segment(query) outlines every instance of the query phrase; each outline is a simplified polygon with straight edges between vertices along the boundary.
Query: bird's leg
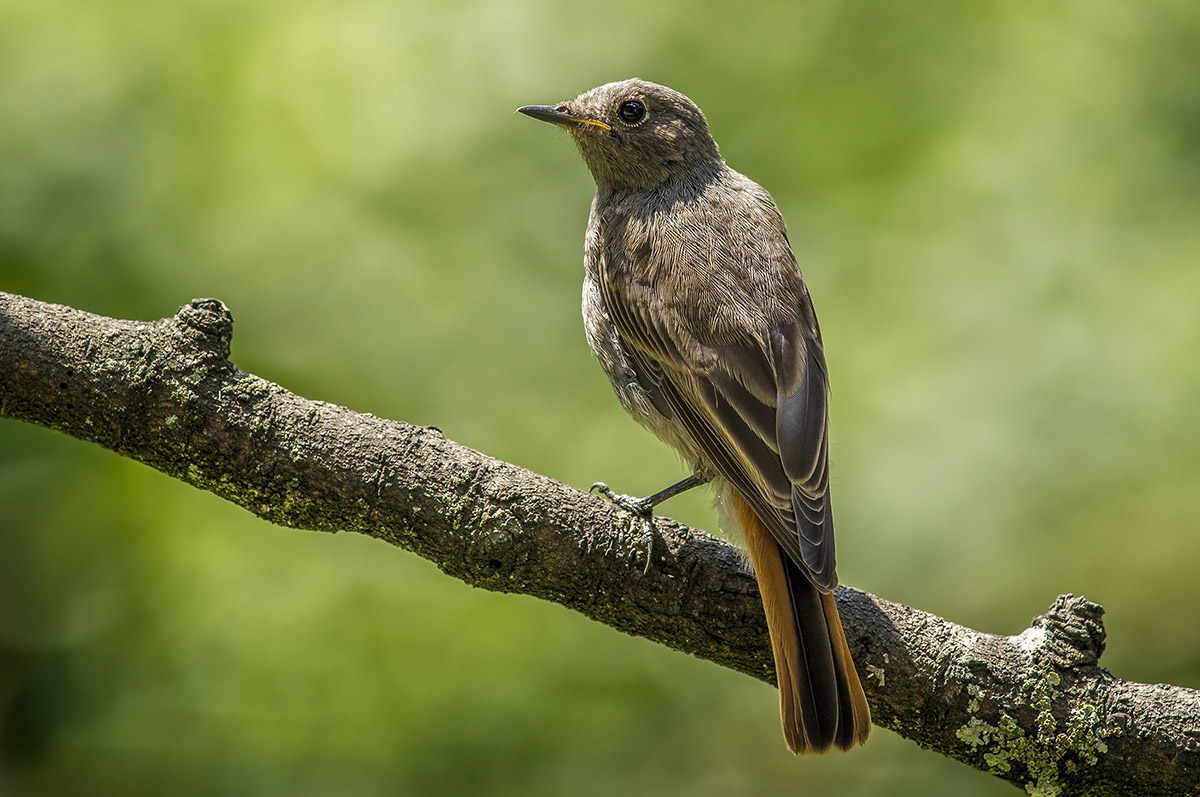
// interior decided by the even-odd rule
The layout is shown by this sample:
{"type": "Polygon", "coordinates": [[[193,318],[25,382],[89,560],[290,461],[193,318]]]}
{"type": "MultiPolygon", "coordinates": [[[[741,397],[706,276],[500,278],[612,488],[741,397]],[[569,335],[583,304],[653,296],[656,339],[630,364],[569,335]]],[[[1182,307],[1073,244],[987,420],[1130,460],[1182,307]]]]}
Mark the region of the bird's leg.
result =
{"type": "Polygon", "coordinates": [[[615,504],[641,519],[644,536],[647,542],[647,559],[644,572],[648,572],[652,558],[654,539],[654,526],[651,520],[654,508],[659,504],[682,493],[708,482],[709,480],[693,474],[672,485],[649,496],[638,498],[629,495],[616,493],[603,482],[595,482],[589,490],[602,495],[615,504]]]}

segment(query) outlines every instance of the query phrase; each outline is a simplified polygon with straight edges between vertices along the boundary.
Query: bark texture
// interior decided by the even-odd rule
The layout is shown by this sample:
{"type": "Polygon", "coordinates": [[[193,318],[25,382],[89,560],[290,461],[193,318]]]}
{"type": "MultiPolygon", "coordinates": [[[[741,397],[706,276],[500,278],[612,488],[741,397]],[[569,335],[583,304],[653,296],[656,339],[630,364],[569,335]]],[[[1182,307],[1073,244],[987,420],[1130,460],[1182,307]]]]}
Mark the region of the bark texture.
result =
{"type": "MultiPolygon", "coordinates": [[[[228,359],[233,319],[221,301],[195,299],[171,317],[152,322],[118,320],[0,292],[0,417],[27,421],[91,441],[236,503],[272,523],[302,529],[357,532],[382,539],[429,559],[448,574],[480,588],[533,595],[562,604],[604,624],[773,683],[771,652],[755,580],[732,547],[704,532],[658,517],[651,566],[643,573],[646,551],[640,523],[602,499],[447,440],[438,430],[384,419],[302,397],[241,370],[228,359]]],[[[1200,795],[1200,692],[1182,687],[1125,682],[1097,666],[1104,647],[1103,608],[1082,598],[1064,595],[1016,637],[984,634],[857,590],[839,586],[835,597],[876,724],[1040,795],[1200,795]]]]}

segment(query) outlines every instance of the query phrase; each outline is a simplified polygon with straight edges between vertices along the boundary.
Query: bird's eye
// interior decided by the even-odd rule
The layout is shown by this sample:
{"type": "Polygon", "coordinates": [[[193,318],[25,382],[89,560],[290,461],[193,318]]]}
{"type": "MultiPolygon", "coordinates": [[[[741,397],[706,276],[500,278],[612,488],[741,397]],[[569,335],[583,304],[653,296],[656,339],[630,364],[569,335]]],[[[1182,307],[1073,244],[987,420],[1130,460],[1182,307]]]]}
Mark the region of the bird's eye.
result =
{"type": "Polygon", "coordinates": [[[642,102],[635,100],[629,100],[622,103],[618,110],[618,114],[623,121],[628,124],[635,124],[642,120],[645,115],[646,109],[642,102]]]}

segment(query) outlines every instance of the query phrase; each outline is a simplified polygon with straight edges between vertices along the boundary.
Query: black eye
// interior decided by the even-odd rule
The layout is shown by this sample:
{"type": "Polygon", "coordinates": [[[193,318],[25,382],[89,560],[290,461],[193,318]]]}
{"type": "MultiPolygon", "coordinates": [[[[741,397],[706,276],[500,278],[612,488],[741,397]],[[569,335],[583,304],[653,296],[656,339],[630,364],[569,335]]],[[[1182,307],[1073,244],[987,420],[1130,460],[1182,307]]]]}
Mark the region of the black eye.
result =
{"type": "Polygon", "coordinates": [[[618,111],[620,118],[625,122],[629,124],[635,124],[643,119],[646,111],[645,107],[639,100],[628,100],[621,104],[618,111]]]}

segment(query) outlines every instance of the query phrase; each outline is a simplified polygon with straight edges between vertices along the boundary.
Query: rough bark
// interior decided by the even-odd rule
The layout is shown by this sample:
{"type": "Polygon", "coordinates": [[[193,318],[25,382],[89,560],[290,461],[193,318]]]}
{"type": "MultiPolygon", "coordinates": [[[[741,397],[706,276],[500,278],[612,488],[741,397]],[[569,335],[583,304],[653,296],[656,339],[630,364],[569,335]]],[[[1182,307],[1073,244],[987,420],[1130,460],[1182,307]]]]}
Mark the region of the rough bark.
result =
{"type": "MultiPolygon", "coordinates": [[[[731,546],[708,534],[659,517],[650,568],[643,572],[646,549],[640,525],[609,502],[447,440],[438,430],[391,421],[302,397],[241,370],[228,359],[233,317],[217,300],[194,300],[169,318],[151,322],[116,320],[0,292],[0,416],[39,424],[98,444],[236,503],[272,523],[303,529],[356,532],[386,540],[432,561],[448,574],[482,588],[550,599],[626,633],[644,637],[769,682],[774,678],[765,623],[753,578],[731,546]]],[[[836,597],[876,724],[1041,795],[1200,794],[1200,691],[1123,681],[1097,666],[1104,646],[1103,608],[1080,597],[1062,596],[1024,632],[1015,636],[987,635],[853,589],[839,586],[836,597]]]]}

